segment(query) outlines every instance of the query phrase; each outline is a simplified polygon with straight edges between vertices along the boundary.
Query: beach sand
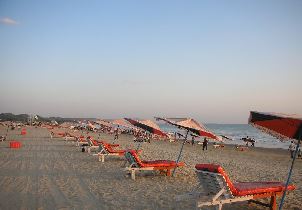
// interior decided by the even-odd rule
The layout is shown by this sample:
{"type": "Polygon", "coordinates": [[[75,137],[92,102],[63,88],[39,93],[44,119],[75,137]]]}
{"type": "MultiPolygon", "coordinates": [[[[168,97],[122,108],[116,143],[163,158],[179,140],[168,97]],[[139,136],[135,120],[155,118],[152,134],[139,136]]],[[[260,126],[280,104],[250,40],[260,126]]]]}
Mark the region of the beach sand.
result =
{"type": "MultiPolygon", "coordinates": [[[[150,172],[137,175],[135,182],[126,176],[123,166],[124,160],[117,157],[107,157],[104,163],[98,162],[96,157],[90,154],[81,152],[79,147],[60,138],[51,139],[47,129],[28,127],[26,136],[20,136],[20,130],[8,131],[8,141],[0,142],[0,209],[109,209],[195,209],[195,200],[176,202],[175,196],[190,192],[198,183],[194,170],[195,163],[214,163],[222,165],[233,181],[285,181],[291,162],[288,151],[280,149],[251,148],[247,151],[236,151],[233,146],[227,146],[222,149],[214,149],[210,144],[207,152],[202,150],[201,145],[185,145],[183,155],[181,160],[185,162],[186,166],[177,170],[175,177],[167,177],[150,172]],[[22,145],[21,149],[10,149],[9,144],[10,139],[20,141],[22,145]]],[[[180,142],[154,141],[142,145],[142,159],[150,160],[159,159],[170,159],[175,160],[181,146],[180,142]]],[[[296,190],[287,194],[284,209],[293,210],[302,209],[302,169],[302,160],[298,159],[295,164],[293,172],[292,181],[296,186],[296,190]]],[[[257,205],[245,202],[228,205],[224,205],[223,209],[235,210],[244,209],[250,210],[267,209],[257,205]]],[[[132,136],[121,135],[118,141],[122,148],[136,148],[137,144],[133,142],[132,136]]],[[[113,136],[105,134],[101,134],[100,138],[112,142],[113,136]]],[[[6,127],[0,126],[0,135],[5,135],[6,127]]],[[[97,140],[98,134],[92,134],[97,140]]]]}

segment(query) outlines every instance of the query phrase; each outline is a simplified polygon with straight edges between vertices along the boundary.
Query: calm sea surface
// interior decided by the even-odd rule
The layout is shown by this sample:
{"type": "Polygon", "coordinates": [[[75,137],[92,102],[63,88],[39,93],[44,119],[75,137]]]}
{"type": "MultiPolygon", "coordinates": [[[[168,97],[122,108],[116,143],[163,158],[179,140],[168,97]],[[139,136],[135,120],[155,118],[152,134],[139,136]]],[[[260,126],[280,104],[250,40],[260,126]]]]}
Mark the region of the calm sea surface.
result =
{"type": "MultiPolygon", "coordinates": [[[[289,141],[282,142],[274,137],[262,132],[248,124],[206,124],[206,127],[217,135],[224,135],[232,139],[233,140],[225,140],[226,145],[227,144],[239,144],[243,145],[246,143],[241,140],[242,137],[244,137],[248,136],[255,139],[256,141],[255,146],[257,147],[272,148],[280,148],[287,149],[289,145],[289,141]]],[[[165,124],[161,124],[160,126],[162,130],[166,131],[167,132],[174,132],[179,131],[178,129],[169,125],[165,124]]],[[[200,137],[199,140],[203,140],[200,137]]]]}

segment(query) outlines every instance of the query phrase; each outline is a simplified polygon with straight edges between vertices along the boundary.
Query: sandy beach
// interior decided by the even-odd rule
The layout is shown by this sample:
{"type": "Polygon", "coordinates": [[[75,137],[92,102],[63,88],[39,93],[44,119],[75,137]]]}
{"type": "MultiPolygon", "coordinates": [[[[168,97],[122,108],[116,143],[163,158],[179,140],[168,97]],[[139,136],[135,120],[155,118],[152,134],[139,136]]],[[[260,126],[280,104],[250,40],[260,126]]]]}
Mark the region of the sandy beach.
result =
{"type": "MultiPolygon", "coordinates": [[[[130,209],[195,209],[195,200],[176,202],[175,196],[192,191],[198,183],[194,170],[195,163],[213,163],[220,164],[228,173],[232,181],[285,181],[291,161],[288,151],[279,149],[252,148],[247,151],[238,151],[229,145],[221,149],[214,149],[210,144],[207,151],[202,151],[201,145],[185,145],[184,152],[181,160],[185,162],[186,166],[177,170],[175,177],[167,177],[150,172],[137,176],[135,182],[126,176],[123,166],[125,160],[115,157],[110,157],[103,163],[97,161],[97,157],[81,152],[79,147],[60,138],[50,138],[48,129],[28,127],[26,136],[20,136],[20,130],[9,131],[8,140],[0,143],[0,209],[130,209]],[[22,145],[21,149],[10,149],[9,144],[10,139],[20,141],[22,145]]],[[[154,141],[142,145],[142,159],[150,160],[159,159],[170,159],[175,160],[181,146],[180,142],[154,141]]],[[[287,194],[284,209],[293,210],[302,209],[302,178],[302,160],[298,159],[295,164],[292,179],[292,183],[296,185],[297,189],[287,194]]],[[[235,210],[244,209],[267,209],[260,206],[244,202],[230,205],[225,205],[223,209],[235,210]]],[[[118,141],[122,148],[136,148],[137,144],[133,142],[132,136],[121,135],[118,141]]],[[[109,142],[113,142],[113,136],[101,133],[100,138],[109,142]]],[[[0,126],[0,135],[5,135],[6,127],[0,126]]],[[[98,140],[98,134],[90,133],[94,138],[98,140]]]]}

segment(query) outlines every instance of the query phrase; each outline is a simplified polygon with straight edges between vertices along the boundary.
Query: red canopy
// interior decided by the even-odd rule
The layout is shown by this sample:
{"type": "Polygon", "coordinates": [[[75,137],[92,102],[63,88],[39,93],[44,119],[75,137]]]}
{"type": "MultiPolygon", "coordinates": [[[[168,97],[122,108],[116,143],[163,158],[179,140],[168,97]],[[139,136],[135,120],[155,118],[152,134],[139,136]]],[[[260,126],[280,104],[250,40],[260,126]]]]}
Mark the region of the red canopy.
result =
{"type": "Polygon", "coordinates": [[[280,139],[297,139],[301,138],[302,132],[302,118],[296,115],[289,115],[272,113],[268,113],[256,112],[252,111],[251,113],[250,111],[249,123],[263,131],[276,137],[280,139]]]}
{"type": "Polygon", "coordinates": [[[252,111],[250,112],[249,123],[263,131],[276,137],[280,139],[294,139],[298,140],[298,142],[294,154],[290,170],[288,176],[285,189],[279,206],[279,210],[281,210],[285,199],[287,187],[289,184],[295,160],[299,149],[302,136],[302,117],[295,115],[291,115],[271,113],[265,113],[252,111]]]}

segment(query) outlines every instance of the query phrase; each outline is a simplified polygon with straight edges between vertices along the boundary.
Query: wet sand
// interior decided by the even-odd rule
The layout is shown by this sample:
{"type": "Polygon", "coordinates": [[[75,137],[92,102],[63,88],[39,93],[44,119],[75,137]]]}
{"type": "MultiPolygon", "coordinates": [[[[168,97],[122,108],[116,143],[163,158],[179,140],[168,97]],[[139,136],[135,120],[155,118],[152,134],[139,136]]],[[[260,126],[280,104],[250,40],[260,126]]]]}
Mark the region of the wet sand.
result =
{"type": "MultiPolygon", "coordinates": [[[[186,163],[185,167],[178,169],[175,177],[167,177],[149,172],[136,176],[135,182],[126,176],[123,166],[125,160],[115,157],[108,157],[104,163],[98,162],[97,158],[87,153],[80,152],[80,148],[60,138],[51,139],[48,130],[43,128],[27,128],[27,136],[20,136],[20,130],[8,131],[8,141],[0,142],[0,209],[140,209],[194,209],[195,205],[194,199],[180,202],[175,202],[175,196],[191,191],[198,183],[194,170],[195,163],[215,163],[223,166],[233,181],[285,181],[291,161],[288,151],[279,149],[252,148],[244,152],[235,150],[233,146],[228,145],[222,149],[214,149],[210,144],[207,151],[202,151],[201,145],[185,145],[182,160],[186,163]],[[19,140],[23,146],[19,149],[9,149],[9,140],[19,140]]],[[[143,144],[141,158],[149,160],[160,159],[171,159],[175,160],[181,145],[180,142],[171,143],[164,141],[154,141],[143,144]]],[[[302,209],[302,192],[301,188],[302,180],[302,160],[298,158],[294,168],[292,182],[296,185],[297,189],[287,195],[284,210],[302,209]]],[[[235,210],[244,209],[268,209],[257,205],[244,203],[225,205],[223,209],[235,210]]],[[[136,148],[137,144],[133,142],[132,136],[122,135],[118,141],[122,148],[136,148]]],[[[101,134],[100,138],[109,142],[113,142],[113,135],[101,134]]],[[[0,135],[5,135],[6,127],[0,126],[0,135]]],[[[89,134],[98,139],[98,134],[89,134]]]]}

